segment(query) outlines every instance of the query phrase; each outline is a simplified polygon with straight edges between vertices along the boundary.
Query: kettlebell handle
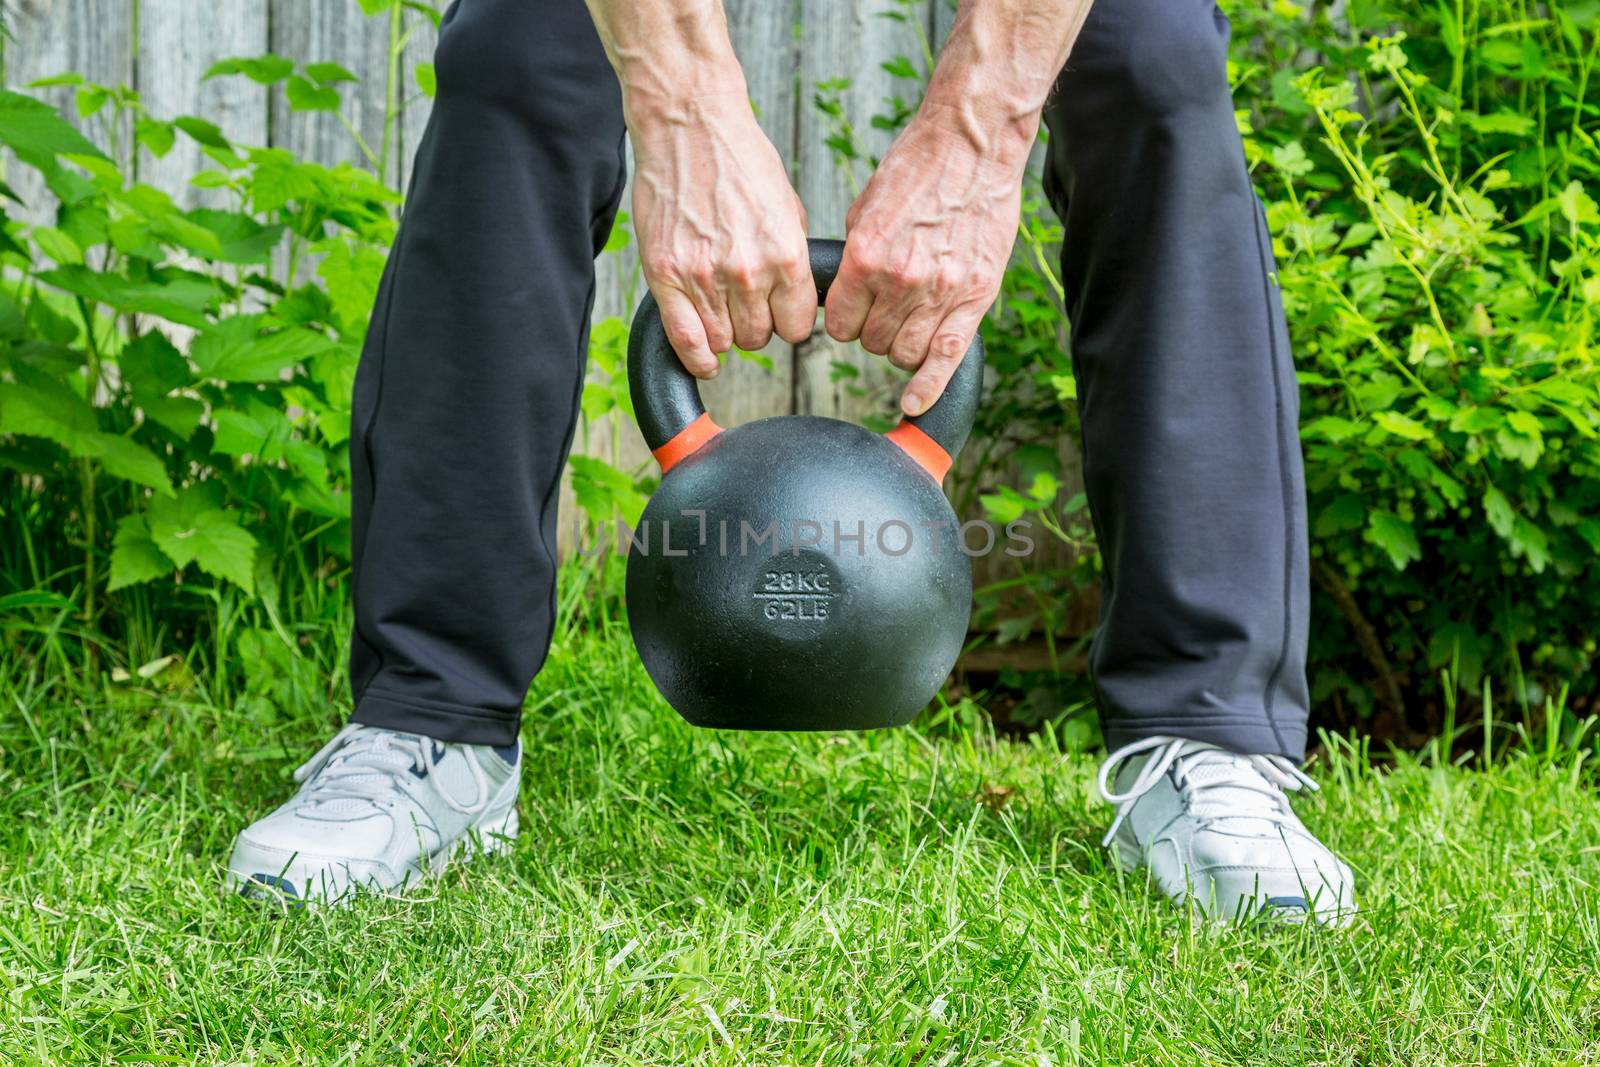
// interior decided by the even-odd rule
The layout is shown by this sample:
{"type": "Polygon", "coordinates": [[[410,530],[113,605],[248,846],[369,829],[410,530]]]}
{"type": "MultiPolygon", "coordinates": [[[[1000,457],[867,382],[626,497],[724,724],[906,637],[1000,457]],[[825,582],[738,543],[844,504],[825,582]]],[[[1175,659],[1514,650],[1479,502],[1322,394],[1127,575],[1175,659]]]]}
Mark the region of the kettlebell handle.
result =
{"type": "MultiPolygon", "coordinates": [[[[632,321],[628,352],[629,385],[636,417],[647,444],[665,472],[722,431],[706,412],[695,377],[685,369],[666,336],[656,300],[647,291],[632,321]]],[[[887,435],[936,479],[941,480],[965,442],[973,423],[981,396],[984,354],[981,338],[976,335],[941,397],[921,416],[907,417],[887,435]]],[[[808,242],[810,264],[820,300],[824,300],[840,266],[845,243],[837,240],[813,239],[808,242]]]]}

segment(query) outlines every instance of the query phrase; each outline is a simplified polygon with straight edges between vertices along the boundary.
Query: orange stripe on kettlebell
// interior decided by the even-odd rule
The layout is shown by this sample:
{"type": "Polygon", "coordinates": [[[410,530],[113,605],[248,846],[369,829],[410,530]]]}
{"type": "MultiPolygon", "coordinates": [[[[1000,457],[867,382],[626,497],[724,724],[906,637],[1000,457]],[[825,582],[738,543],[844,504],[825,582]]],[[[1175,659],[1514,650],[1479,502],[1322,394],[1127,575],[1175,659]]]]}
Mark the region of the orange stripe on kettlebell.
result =
{"type": "Polygon", "coordinates": [[[938,482],[942,482],[952,463],[952,458],[937,442],[913,423],[903,421],[885,435],[938,482]]]}
{"type": "Polygon", "coordinates": [[[697,450],[723,430],[707,414],[703,413],[666,443],[652,452],[657,460],[664,475],[683,459],[697,450]]]}

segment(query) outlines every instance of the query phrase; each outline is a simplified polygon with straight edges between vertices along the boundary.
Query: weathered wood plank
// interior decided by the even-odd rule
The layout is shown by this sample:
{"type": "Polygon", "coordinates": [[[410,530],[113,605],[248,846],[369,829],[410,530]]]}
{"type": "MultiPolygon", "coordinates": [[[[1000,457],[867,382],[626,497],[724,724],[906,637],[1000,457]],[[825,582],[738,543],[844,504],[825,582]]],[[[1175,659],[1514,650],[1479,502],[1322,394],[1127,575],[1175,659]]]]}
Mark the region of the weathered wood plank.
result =
{"type": "MultiPolygon", "coordinates": [[[[148,108],[158,117],[169,118],[184,114],[198,115],[217,124],[227,138],[244,144],[265,145],[271,140],[267,90],[242,77],[223,77],[201,82],[203,75],[217,60],[233,56],[256,56],[269,49],[269,8],[262,0],[213,0],[204,4],[188,0],[140,0],[138,23],[138,87],[148,108]]],[[[143,153],[139,177],[173,194],[181,204],[224,204],[227,197],[219,192],[194,190],[187,182],[206,162],[196,145],[181,134],[173,150],[160,160],[143,153]]]]}
{"type": "MultiPolygon", "coordinates": [[[[0,60],[3,64],[3,81],[7,88],[20,89],[34,80],[68,72],[79,72],[96,84],[131,85],[135,76],[132,41],[133,0],[23,0],[6,4],[4,24],[11,37],[0,41],[0,60]]],[[[7,179],[29,205],[20,215],[40,224],[54,218],[55,202],[32,169],[17,167],[7,160],[7,179]]],[[[57,104],[69,119],[78,123],[71,88],[25,91],[57,104]]],[[[106,141],[102,131],[90,128],[91,138],[102,144],[106,141]]]]}
{"type": "MultiPolygon", "coordinates": [[[[360,137],[360,143],[332,112],[292,112],[283,93],[273,93],[269,119],[272,144],[292,151],[299,157],[327,164],[350,162],[376,168],[374,161],[383,154],[387,80],[388,41],[387,18],[367,18],[354,0],[271,0],[270,47],[273,52],[299,62],[335,62],[358,77],[357,83],[339,83],[343,114],[360,137]]],[[[392,146],[383,177],[391,183],[398,179],[398,151],[392,146]]]]}
{"type": "MultiPolygon", "coordinates": [[[[799,12],[799,94],[794,165],[797,187],[807,207],[812,236],[843,237],[845,213],[869,172],[858,163],[852,176],[836,163],[826,140],[835,133],[834,122],[814,105],[817,83],[848,77],[851,86],[840,94],[845,117],[864,153],[878,158],[892,141],[890,133],[872,127],[871,117],[886,110],[885,100],[912,92],[912,87],[882,70],[883,62],[904,55],[921,67],[927,19],[925,6],[878,0],[821,3],[803,2],[799,12]],[[887,12],[906,15],[901,21],[883,17],[887,12]]],[[[796,351],[795,408],[801,412],[856,419],[869,412],[888,416],[894,409],[903,377],[883,360],[853,345],[838,345],[820,329],[796,351]],[[858,369],[859,378],[835,381],[833,368],[835,361],[858,369]]]]}

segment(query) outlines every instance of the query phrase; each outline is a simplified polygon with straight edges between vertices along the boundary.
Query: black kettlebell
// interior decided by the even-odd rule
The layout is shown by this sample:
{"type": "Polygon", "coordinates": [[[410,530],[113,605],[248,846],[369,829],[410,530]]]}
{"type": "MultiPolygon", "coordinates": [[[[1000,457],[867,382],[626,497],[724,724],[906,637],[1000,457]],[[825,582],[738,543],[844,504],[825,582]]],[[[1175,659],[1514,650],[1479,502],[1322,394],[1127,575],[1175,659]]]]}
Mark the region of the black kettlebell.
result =
{"type": "MultiPolygon", "coordinates": [[[[929,410],[884,435],[825,416],[778,416],[723,430],[705,412],[695,380],[682,366],[663,331],[657,303],[647,294],[634,317],[629,344],[630,391],[639,425],[664,474],[632,537],[625,596],[635,645],[651,678],[677,712],[694,725],[751,730],[850,730],[904,725],[929,703],[952,668],[965,640],[971,603],[971,569],[960,543],[957,520],[940,481],[969,433],[980,398],[984,352],[976,337],[943,395],[929,410]]],[[[824,298],[840,264],[843,242],[813,239],[809,257],[819,296],[824,298]]]]}

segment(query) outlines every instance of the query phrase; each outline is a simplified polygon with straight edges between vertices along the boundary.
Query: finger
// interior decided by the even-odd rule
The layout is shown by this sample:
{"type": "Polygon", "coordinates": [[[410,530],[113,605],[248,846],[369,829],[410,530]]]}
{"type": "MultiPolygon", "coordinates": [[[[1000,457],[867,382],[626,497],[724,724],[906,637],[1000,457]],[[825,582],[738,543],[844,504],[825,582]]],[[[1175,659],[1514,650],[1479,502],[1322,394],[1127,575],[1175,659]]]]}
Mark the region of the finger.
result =
{"type": "Polygon", "coordinates": [[[767,293],[753,288],[740,288],[729,292],[728,303],[734,340],[738,347],[746,351],[756,351],[766,346],[772,337],[773,323],[767,293]]]}
{"type": "Polygon", "coordinates": [[[937,401],[962,360],[980,323],[986,307],[977,305],[961,305],[950,313],[935,332],[928,348],[928,355],[903,392],[901,404],[903,412],[909,416],[921,415],[937,401]]]}
{"type": "MultiPolygon", "coordinates": [[[[897,336],[911,309],[910,305],[904,301],[880,294],[876,299],[861,332],[860,339],[862,347],[869,352],[878,355],[890,355],[897,336]]],[[[902,366],[902,369],[910,369],[917,364],[902,366]]]]}
{"type": "Polygon", "coordinates": [[[816,287],[807,262],[803,267],[792,272],[788,279],[774,290],[770,298],[770,308],[775,330],[783,339],[792,343],[799,343],[808,339],[815,329],[818,306],[816,287]]]}
{"type": "Polygon", "coordinates": [[[702,322],[707,346],[714,353],[726,353],[734,343],[733,329],[725,293],[709,286],[700,286],[692,289],[688,294],[702,322]]]}
{"type": "Polygon", "coordinates": [[[929,347],[934,334],[942,320],[943,309],[930,306],[913,310],[899,327],[888,355],[889,362],[898,368],[912,370],[919,368],[927,358],[929,347]]]}
{"type": "Polygon", "coordinates": [[[663,326],[669,342],[687,370],[698,378],[707,379],[714,377],[719,366],[717,358],[708,345],[702,318],[691,300],[681,290],[665,288],[656,296],[663,326]]]}
{"type": "Polygon", "coordinates": [[[829,289],[825,305],[826,310],[825,323],[827,333],[835,340],[843,342],[853,341],[859,337],[874,303],[874,294],[867,286],[867,272],[858,265],[847,243],[840,269],[829,289]]]}

